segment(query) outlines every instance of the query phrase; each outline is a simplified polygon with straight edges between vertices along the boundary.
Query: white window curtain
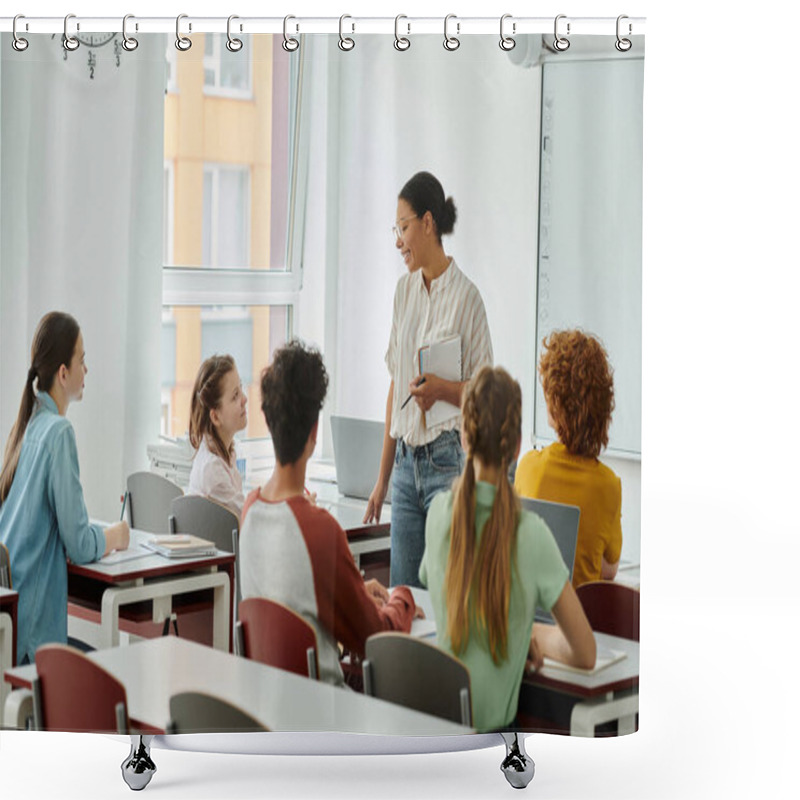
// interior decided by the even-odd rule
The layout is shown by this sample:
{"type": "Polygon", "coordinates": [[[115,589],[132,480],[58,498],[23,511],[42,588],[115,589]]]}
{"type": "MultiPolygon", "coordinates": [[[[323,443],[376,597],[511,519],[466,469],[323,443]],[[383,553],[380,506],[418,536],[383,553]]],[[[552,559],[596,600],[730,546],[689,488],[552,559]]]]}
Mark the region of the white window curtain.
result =
{"type": "Polygon", "coordinates": [[[142,36],[136,52],[124,52],[114,40],[90,48],[84,45],[65,59],[59,36],[31,35],[27,52],[14,52],[6,36],[2,41],[0,113],[2,122],[0,157],[2,224],[0,245],[0,442],[3,446],[15,419],[29,363],[32,334],[41,315],[54,308],[72,313],[82,327],[89,370],[83,402],[72,404],[68,413],[76,432],[84,491],[90,515],[111,520],[119,517],[119,499],[128,473],[147,467],[146,446],[159,432],[159,348],[163,227],[163,133],[166,36],[142,36]]]}

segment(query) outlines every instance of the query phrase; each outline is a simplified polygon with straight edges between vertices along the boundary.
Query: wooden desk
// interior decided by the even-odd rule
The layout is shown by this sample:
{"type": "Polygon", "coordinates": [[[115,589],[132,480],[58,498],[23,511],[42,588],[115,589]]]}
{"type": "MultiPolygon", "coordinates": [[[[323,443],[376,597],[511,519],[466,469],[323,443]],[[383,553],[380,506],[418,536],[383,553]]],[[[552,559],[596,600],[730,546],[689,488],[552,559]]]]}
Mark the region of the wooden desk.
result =
{"type": "MultiPolygon", "coordinates": [[[[108,650],[92,652],[89,657],[110,672],[125,685],[131,726],[149,732],[164,730],[169,720],[169,697],[183,691],[199,691],[213,694],[241,707],[272,731],[327,731],[347,733],[407,736],[460,735],[474,733],[473,729],[364,695],[270,667],[175,637],[164,637],[108,650]]],[[[36,673],[34,664],[8,671],[7,676],[16,688],[29,688],[36,673]]],[[[9,713],[17,707],[7,707],[6,724],[12,723],[9,713]]]]}
{"type": "MultiPolygon", "coordinates": [[[[233,583],[234,555],[220,550],[214,557],[170,559],[154,554],[114,564],[106,564],[101,561],[83,565],[68,564],[68,592],[70,601],[82,607],[100,611],[100,649],[119,645],[119,623],[120,607],[146,600],[153,601],[152,617],[154,622],[161,622],[171,614],[173,597],[207,589],[213,590],[213,646],[228,651],[232,649],[231,612],[231,587],[233,583]]],[[[137,545],[153,535],[136,530],[131,530],[131,545],[137,545]]]]}
{"type": "MultiPolygon", "coordinates": [[[[539,672],[523,674],[518,710],[521,718],[531,713],[537,702],[536,692],[544,690],[554,692],[571,700],[569,731],[571,735],[593,736],[595,725],[617,719],[619,734],[634,732],[635,728],[635,716],[638,711],[639,661],[639,642],[594,632],[598,651],[607,650],[624,651],[625,658],[591,675],[545,666],[539,672]]],[[[427,620],[423,622],[414,620],[410,634],[431,636],[429,620],[435,620],[428,590],[411,588],[416,602],[425,612],[427,620]]]]}

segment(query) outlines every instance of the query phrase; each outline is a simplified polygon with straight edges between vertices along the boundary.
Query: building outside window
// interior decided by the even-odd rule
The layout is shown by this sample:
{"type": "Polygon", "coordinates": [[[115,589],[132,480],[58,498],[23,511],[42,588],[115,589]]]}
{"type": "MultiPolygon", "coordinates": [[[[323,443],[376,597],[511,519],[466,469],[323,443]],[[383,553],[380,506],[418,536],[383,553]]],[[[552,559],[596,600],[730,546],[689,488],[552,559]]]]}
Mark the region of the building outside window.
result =
{"type": "Polygon", "coordinates": [[[220,34],[205,34],[205,52],[203,61],[204,75],[204,90],[206,94],[216,94],[229,97],[250,99],[252,95],[252,60],[245,51],[244,47],[236,52],[230,52],[225,45],[227,37],[220,34]]]}
{"type": "Polygon", "coordinates": [[[162,435],[179,438],[188,432],[191,393],[197,370],[205,358],[216,353],[229,353],[235,360],[248,398],[248,426],[243,436],[257,441],[268,435],[260,409],[259,378],[273,351],[293,335],[298,286],[287,263],[287,227],[289,196],[290,56],[280,46],[282,36],[242,36],[244,47],[235,54],[225,49],[225,35],[194,35],[194,48],[178,53],[171,41],[168,50],[170,84],[165,95],[164,274],[162,329],[162,435]]]}

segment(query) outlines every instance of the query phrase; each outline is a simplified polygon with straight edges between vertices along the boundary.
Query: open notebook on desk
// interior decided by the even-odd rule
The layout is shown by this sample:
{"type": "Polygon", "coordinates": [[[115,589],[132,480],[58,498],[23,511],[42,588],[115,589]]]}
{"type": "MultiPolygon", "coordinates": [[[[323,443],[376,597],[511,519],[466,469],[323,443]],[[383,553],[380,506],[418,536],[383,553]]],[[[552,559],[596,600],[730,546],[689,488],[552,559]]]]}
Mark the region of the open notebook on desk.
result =
{"type": "Polygon", "coordinates": [[[126,550],[115,550],[99,559],[98,563],[106,565],[112,565],[144,557],[152,556],[154,552],[136,544],[131,544],[126,550]]]}
{"type": "Polygon", "coordinates": [[[618,662],[626,658],[625,652],[608,648],[600,648],[598,647],[594,669],[585,669],[573,666],[545,657],[544,662],[544,667],[586,675],[593,675],[618,662]]]}

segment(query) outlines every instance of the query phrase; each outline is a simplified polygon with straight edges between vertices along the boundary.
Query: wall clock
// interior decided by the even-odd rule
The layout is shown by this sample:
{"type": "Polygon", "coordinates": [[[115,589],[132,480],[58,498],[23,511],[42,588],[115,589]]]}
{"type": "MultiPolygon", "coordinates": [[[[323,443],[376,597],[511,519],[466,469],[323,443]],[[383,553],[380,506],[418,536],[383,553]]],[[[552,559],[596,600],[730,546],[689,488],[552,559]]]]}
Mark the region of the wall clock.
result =
{"type": "Polygon", "coordinates": [[[70,51],[63,47],[64,35],[53,34],[52,39],[57,41],[63,52],[63,61],[75,60],[79,63],[83,62],[87,68],[89,80],[94,80],[99,67],[98,50],[107,47],[103,54],[109,53],[111,58],[103,57],[102,62],[104,67],[109,66],[119,68],[121,64],[122,46],[122,35],[118,33],[88,33],[76,32],[70,35],[80,43],[80,47],[70,51]]]}

